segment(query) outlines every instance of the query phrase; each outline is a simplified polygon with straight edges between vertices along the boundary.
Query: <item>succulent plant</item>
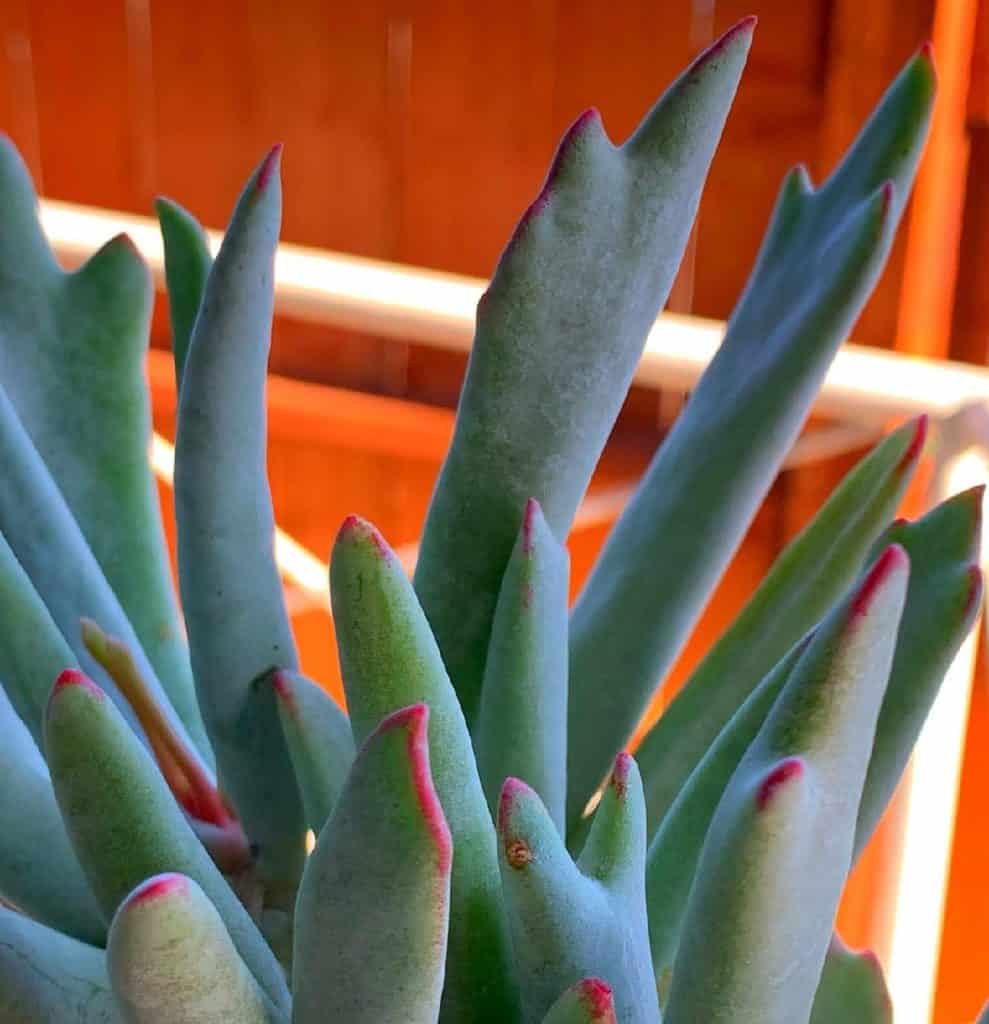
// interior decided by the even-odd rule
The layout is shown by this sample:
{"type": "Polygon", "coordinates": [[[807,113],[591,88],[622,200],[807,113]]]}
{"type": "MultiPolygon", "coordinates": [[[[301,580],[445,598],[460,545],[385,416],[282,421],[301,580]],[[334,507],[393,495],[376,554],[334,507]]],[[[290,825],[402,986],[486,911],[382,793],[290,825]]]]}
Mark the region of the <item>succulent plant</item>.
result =
{"type": "Polygon", "coordinates": [[[750,45],[755,20],[747,18],[707,50],[677,79],[624,146],[613,146],[592,110],[564,136],[543,189],[522,218],[482,300],[453,442],[432,498],[413,582],[374,526],[354,516],[343,522],[331,556],[330,587],[348,715],[300,672],[273,552],[273,513],[266,479],[264,398],[281,198],[277,147],[249,178],[214,262],[196,220],[172,202],[160,201],[178,388],[175,486],[182,621],[174,598],[147,448],[150,417],[142,372],[152,292],[148,271],[126,237],[113,239],[76,273],[61,271],[41,234],[28,175],[9,143],[0,156],[0,612],[0,1022],[464,1024],[888,1021],[889,999],[873,958],[848,951],[832,931],[842,884],[888,801],[945,671],[977,611],[980,491],[957,495],[915,522],[891,521],[924,443],[925,420],[904,425],[877,444],[797,537],[632,757],[623,749],[797,436],[827,367],[880,274],[920,156],[935,84],[928,51],[909,61],[836,171],[817,189],[801,167],[786,177],[759,259],[718,352],[619,519],[573,611],[568,614],[567,531],[622,403],[647,332],[667,297],[750,45]]]}

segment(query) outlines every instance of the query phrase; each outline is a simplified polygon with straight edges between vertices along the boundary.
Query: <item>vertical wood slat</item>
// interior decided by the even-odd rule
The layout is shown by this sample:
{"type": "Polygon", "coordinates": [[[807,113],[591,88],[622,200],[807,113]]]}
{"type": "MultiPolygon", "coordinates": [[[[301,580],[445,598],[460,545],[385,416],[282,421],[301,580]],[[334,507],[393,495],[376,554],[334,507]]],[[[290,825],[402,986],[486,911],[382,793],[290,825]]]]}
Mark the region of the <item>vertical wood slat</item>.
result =
{"type": "Polygon", "coordinates": [[[29,0],[7,0],[0,8],[0,130],[7,134],[20,152],[36,183],[41,184],[42,180],[39,115],[35,87],[35,73],[32,49],[29,0]]]}

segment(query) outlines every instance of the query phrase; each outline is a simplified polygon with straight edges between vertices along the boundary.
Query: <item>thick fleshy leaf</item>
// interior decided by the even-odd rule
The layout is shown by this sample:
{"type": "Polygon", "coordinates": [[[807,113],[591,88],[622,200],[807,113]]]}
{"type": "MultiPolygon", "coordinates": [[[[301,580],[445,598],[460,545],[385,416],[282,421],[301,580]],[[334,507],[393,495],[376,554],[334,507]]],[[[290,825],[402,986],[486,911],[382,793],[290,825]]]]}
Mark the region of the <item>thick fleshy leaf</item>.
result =
{"type": "Polygon", "coordinates": [[[829,947],[815,997],[809,1024],[893,1024],[893,1009],[881,966],[875,954],[870,951],[856,953],[845,946],[838,937],[834,936],[829,947]]]}
{"type": "Polygon", "coordinates": [[[353,516],[342,525],[333,550],[330,574],[332,603],[342,675],[354,737],[360,744],[383,719],[398,709],[421,702],[430,708],[429,736],[433,780],[454,839],[449,947],[441,1020],[458,1023],[515,1021],[518,1015],[518,998],[512,966],[509,934],[498,871],[496,837],[478,774],[465,719],[430,628],[400,562],[374,527],[353,516]]]}
{"type": "Polygon", "coordinates": [[[689,895],[708,828],[726,787],[811,639],[809,634],[790,651],[766,677],[721,731],[687,781],[650,842],[646,862],[646,890],[651,949],[656,976],[663,985],[669,980],[689,895]]]}
{"type": "Polygon", "coordinates": [[[317,836],[334,806],[348,774],[355,755],[354,741],[348,718],[333,699],[319,686],[297,673],[285,670],[277,672],[273,679],[279,714],[302,797],[308,826],[317,836]]]}
{"type": "Polygon", "coordinates": [[[113,992],[125,1024],[234,1024],[269,1024],[287,1021],[287,1016],[277,1015],[238,953],[216,909],[197,884],[182,874],[159,874],[141,883],[122,903],[113,918],[107,944],[107,964],[113,992]]]}
{"type": "Polygon", "coordinates": [[[933,69],[927,56],[920,53],[902,71],[840,166],[817,191],[801,168],[784,182],[760,255],[720,347],[615,526],[574,609],[571,620],[568,768],[568,821],[577,821],[615,752],[625,744],[655,688],[673,662],[764,497],[801,428],[830,363],[871,292],[882,269],[915,172],[927,128],[934,91],[933,69]]]}
{"type": "Polygon", "coordinates": [[[537,792],[563,834],[566,791],[566,723],[569,560],[566,550],[553,536],[534,498],[527,503],[525,517],[502,583],[491,634],[480,709],[473,734],[478,764],[491,812],[496,814],[501,787],[507,777],[520,778],[537,792]]]}
{"type": "MultiPolygon", "coordinates": [[[[80,618],[91,617],[126,643],[158,704],[180,734],[187,735],[131,625],[63,497],[23,427],[5,391],[0,386],[0,466],[4,467],[0,495],[0,534],[81,666],[102,685],[137,732],[141,732],[135,715],[104,670],[87,651],[79,631],[80,618]]],[[[51,636],[48,627],[6,552],[0,552],[3,568],[21,606],[21,613],[28,616],[23,625],[34,622],[44,629],[38,640],[46,660],[54,655],[58,645],[51,636]]],[[[40,682],[35,676],[28,685],[35,706],[42,683],[50,689],[53,676],[40,682]]],[[[204,736],[199,751],[209,751],[204,736]]],[[[50,668],[39,660],[39,668],[50,668]]]]}
{"type": "Polygon", "coordinates": [[[639,747],[636,756],[643,775],[650,837],[653,833],[716,736],[755,687],[794,644],[819,621],[857,576],[873,543],[892,518],[916,466],[926,436],[926,418],[921,418],[889,435],[853,468],[803,531],[785,549],[748,603],[722,637],[715,643],[639,747]]]}
{"type": "Polygon", "coordinates": [[[59,807],[74,848],[108,923],[125,897],[139,884],[153,875],[171,872],[185,874],[199,884],[219,912],[240,955],[275,1006],[287,1015],[289,998],[282,971],[244,906],[228,885],[193,832],[151,758],[98,687],[79,672],[66,672],[56,681],[49,704],[45,730],[47,758],[59,807]]]}
{"type": "MultiPolygon", "coordinates": [[[[975,491],[952,498],[915,523],[899,523],[885,534],[883,545],[894,539],[906,550],[911,562],[910,580],[887,691],[884,699],[859,813],[860,821],[856,835],[856,856],[860,852],[891,795],[945,671],[977,612],[979,580],[972,575],[972,559],[977,557],[979,505],[975,491]]],[[[758,732],[775,696],[784,684],[794,660],[809,640],[809,636],[768,676],[722,730],[681,789],[651,841],[647,863],[647,890],[650,912],[650,936],[657,975],[663,975],[672,964],[687,898],[703,840],[723,791],[743,754],[758,732]]]]}
{"type": "Polygon", "coordinates": [[[611,144],[594,109],[580,116],[562,140],[542,190],[522,218],[479,305],[475,338],[452,443],[427,516],[415,578],[415,585],[470,723],[479,703],[489,636],[499,591],[528,497],[538,498],[556,539],[563,541],[623,401],[648,332],[667,297],[693,222],[702,188],[749,49],[754,19],[745,19],[707,50],[679,77],[622,147],[611,144]]]}
{"type": "Polygon", "coordinates": [[[155,204],[164,246],[165,268],[172,336],[172,344],[177,389],[181,388],[184,366],[193,329],[199,310],[212,262],[212,258],[205,233],[196,219],[178,204],[167,198],[158,198],[155,204]]]}
{"type": "MultiPolygon", "coordinates": [[[[26,168],[7,139],[0,142],[0,206],[4,211],[4,229],[0,247],[0,379],[31,439],[47,465],[182,721],[199,744],[203,736],[188,657],[176,605],[157,491],[147,456],[151,425],[144,363],[148,342],[153,287],[149,271],[129,239],[124,234],[111,240],[74,274],[59,269],[42,234],[36,215],[36,200],[26,168]]],[[[65,575],[73,570],[63,563],[59,568],[65,575]]]]}
{"type": "Polygon", "coordinates": [[[582,980],[565,991],[554,1005],[544,1019],[543,1024],[617,1024],[612,990],[605,982],[597,978],[588,978],[582,980]]]}
{"type": "Polygon", "coordinates": [[[0,895],[37,920],[85,942],[101,944],[106,935],[105,923],[70,843],[60,816],[46,765],[40,751],[0,686],[0,869],[0,895]]]}
{"type": "Polygon", "coordinates": [[[184,365],[178,415],[175,480],[180,585],[198,694],[223,783],[258,854],[258,868],[267,907],[290,916],[304,860],[304,813],[269,677],[274,670],[297,668],[297,657],[273,549],[274,519],[266,471],[265,389],[273,307],[273,262],[281,216],[280,147],[274,148],[254,172],[244,188],[209,276],[184,365]]]}
{"type": "Polygon", "coordinates": [[[886,687],[909,577],[909,561],[902,547],[890,545],[850,596],[832,611],[815,632],[763,726],[729,783],[708,832],[690,898],[675,962],[666,1017],[667,1024],[728,1024],[787,1024],[808,1019],[831,936],[835,912],[852,857],[857,813],[877,720],[886,687]]]}
{"type": "Polygon", "coordinates": [[[631,756],[622,753],[617,760],[578,865],[573,862],[556,827],[536,793],[520,780],[508,779],[501,792],[499,816],[502,879],[510,912],[513,946],[521,981],[524,1022],[541,1022],[563,990],[585,976],[605,977],[614,993],[615,1016],[624,1024],[657,1024],[661,1018],[649,953],[643,877],[645,850],[645,827],[641,783],[631,756]]]}
{"type": "Polygon", "coordinates": [[[77,667],[76,657],[1,532],[0,535],[0,619],[3,623],[3,641],[0,645],[0,679],[14,708],[37,744],[42,744],[44,713],[52,682],[63,669],[77,667]]]}
{"type": "Polygon", "coordinates": [[[439,1014],[446,957],[452,851],[451,836],[430,775],[426,705],[420,704],[393,713],[368,737],[354,763],[346,784],[307,864],[300,892],[294,959],[294,1024],[321,1024],[325,1021],[345,1021],[349,1024],[435,1024],[439,1014]]]}
{"type": "Polygon", "coordinates": [[[115,1007],[110,990],[103,950],[76,940],[0,905],[0,1020],[7,1024],[123,1024],[123,1019],[115,1007]]]}
{"type": "Polygon", "coordinates": [[[912,568],[905,611],[899,632],[887,696],[882,707],[860,808],[855,844],[856,856],[861,852],[875,828],[898,783],[947,670],[977,615],[984,588],[979,564],[984,486],[954,496],[914,523],[899,522],[888,531],[883,541],[902,545],[910,557],[912,568]]]}

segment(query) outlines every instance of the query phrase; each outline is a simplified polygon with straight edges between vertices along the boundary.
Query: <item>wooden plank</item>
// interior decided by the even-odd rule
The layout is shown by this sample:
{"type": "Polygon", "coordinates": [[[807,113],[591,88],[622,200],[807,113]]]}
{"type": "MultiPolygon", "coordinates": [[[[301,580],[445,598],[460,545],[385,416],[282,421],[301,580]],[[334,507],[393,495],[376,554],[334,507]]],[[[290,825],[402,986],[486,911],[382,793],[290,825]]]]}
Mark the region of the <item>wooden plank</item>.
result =
{"type": "Polygon", "coordinates": [[[39,192],[43,186],[41,159],[39,116],[35,86],[34,58],[32,48],[29,0],[7,0],[0,8],[0,128],[16,146],[29,169],[39,192]]]}

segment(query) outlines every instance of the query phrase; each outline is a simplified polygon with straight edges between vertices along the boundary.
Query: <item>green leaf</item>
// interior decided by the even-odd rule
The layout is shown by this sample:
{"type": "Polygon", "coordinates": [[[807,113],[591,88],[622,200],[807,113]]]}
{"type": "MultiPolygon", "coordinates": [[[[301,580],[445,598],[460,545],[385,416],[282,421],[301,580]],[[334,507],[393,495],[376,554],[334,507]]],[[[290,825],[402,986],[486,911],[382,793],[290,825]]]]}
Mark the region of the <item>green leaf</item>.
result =
{"type": "Polygon", "coordinates": [[[354,741],[348,718],[333,699],[320,687],[297,673],[284,670],[276,673],[273,680],[280,718],[302,797],[308,826],[317,836],[336,803],[354,758],[354,741]]]}
{"type": "Polygon", "coordinates": [[[496,837],[477,770],[467,725],[431,631],[402,565],[374,527],[352,515],[342,525],[331,556],[330,587],[342,675],[354,738],[360,744],[388,714],[420,701],[430,708],[429,736],[432,776],[454,840],[449,943],[442,1020],[451,1024],[517,1021],[518,1005],[505,909],[498,874],[496,837]]]}
{"type": "Polygon", "coordinates": [[[110,990],[103,951],[72,938],[0,905],[0,1020],[7,1024],[60,1024],[123,1024],[123,1019],[115,1008],[110,990]]]}
{"type": "Polygon", "coordinates": [[[172,334],[172,344],[177,390],[181,388],[184,366],[196,318],[198,314],[210,269],[213,263],[206,235],[198,221],[187,211],[170,199],[159,197],[155,203],[164,247],[165,269],[172,334]]]}
{"type": "Polygon", "coordinates": [[[566,791],[566,731],[569,558],[565,548],[552,536],[538,503],[531,498],[501,586],[488,653],[480,709],[474,731],[474,741],[480,773],[492,813],[496,813],[501,786],[507,777],[520,778],[538,793],[563,835],[566,791]]]}
{"type": "Polygon", "coordinates": [[[564,136],[542,190],[520,222],[479,305],[475,338],[457,417],[455,434],[434,494],[423,533],[415,584],[470,724],[477,713],[490,631],[501,582],[519,529],[524,502],[538,498],[552,532],[562,543],[622,404],[648,332],[667,297],[693,222],[704,182],[749,49],[754,19],[745,19],[703,54],[677,79],[623,147],[615,147],[606,136],[597,111],[586,111],[564,136]]]}
{"type": "Polygon", "coordinates": [[[791,1024],[808,1019],[828,947],[837,905],[852,858],[856,818],[879,712],[886,688],[909,577],[909,560],[901,546],[887,548],[851,595],[838,605],[818,628],[759,733],[729,783],[708,832],[692,889],[672,977],[665,1024],[728,1024],[791,1024]]]}
{"type": "Polygon", "coordinates": [[[46,765],[32,737],[15,712],[1,685],[0,687],[0,804],[0,894],[35,919],[85,942],[101,944],[105,937],[105,924],[67,836],[55,799],[46,765]]]}
{"type": "Polygon", "coordinates": [[[4,229],[0,252],[0,378],[28,434],[56,482],[182,721],[203,752],[207,751],[173,587],[157,489],[147,458],[151,426],[145,371],[153,288],[147,267],[125,234],[112,239],[75,273],[64,273],[56,264],[36,218],[36,198],[26,169],[10,142],[0,140],[0,206],[4,211],[4,229]]]}
{"type": "Polygon", "coordinates": [[[855,952],[846,947],[835,935],[830,944],[815,998],[809,1024],[893,1024],[893,1009],[881,966],[875,954],[871,952],[855,952]]]}
{"type": "Polygon", "coordinates": [[[265,391],[273,307],[273,262],[281,216],[280,147],[275,147],[253,173],[239,199],[219,253],[211,268],[183,370],[176,443],[175,487],[180,584],[195,677],[206,726],[215,749],[220,776],[250,839],[258,848],[258,871],[267,905],[290,916],[304,861],[304,813],[269,676],[275,670],[297,668],[297,657],[273,549],[274,519],[266,471],[265,391]]]}
{"type": "Polygon", "coordinates": [[[724,727],[687,780],[649,845],[646,863],[646,888],[651,950],[656,976],[662,978],[671,972],[691,888],[707,832],[726,787],[811,639],[810,633],[775,666],[724,727]]]}
{"type": "Polygon", "coordinates": [[[851,470],[804,530],[784,550],[750,600],[723,636],[715,643],[643,741],[636,754],[644,779],[650,837],[658,826],[718,733],[756,686],[793,645],[816,624],[856,578],[873,543],[892,518],[916,467],[926,434],[926,418],[919,419],[888,436],[851,470]]]}
{"type": "Polygon", "coordinates": [[[282,971],[252,920],[198,840],[172,796],[153,761],[103,693],[80,672],[63,672],[52,691],[46,722],[46,754],[59,807],[74,848],[107,922],[123,900],[137,885],[153,875],[174,872],[184,874],[199,884],[218,911],[237,949],[272,1003],[287,1016],[290,1001],[282,971]]]}
{"type": "Polygon", "coordinates": [[[599,978],[588,978],[582,980],[565,991],[553,1006],[543,1020],[543,1024],[617,1024],[611,987],[599,978]]]}
{"type": "Polygon", "coordinates": [[[760,256],[718,350],[611,533],[572,614],[570,656],[568,822],[576,822],[615,753],[629,738],[651,695],[680,650],[796,438],[833,357],[870,294],[883,267],[916,168],[928,124],[934,88],[933,69],[923,54],[907,64],[835,173],[815,192],[801,168],[785,180],[760,256]]]}
{"type": "MultiPolygon", "coordinates": [[[[32,587],[73,654],[57,671],[76,661],[105,688],[138,735],[142,734],[135,715],[105,671],[88,652],[80,634],[80,620],[84,617],[95,619],[127,645],[158,704],[179,735],[189,736],[163,689],[135,633],[56,484],[28,436],[4,390],[0,386],[0,464],[3,468],[3,485],[0,489],[0,565],[5,576],[4,589],[19,609],[14,609],[15,625],[40,627],[38,668],[48,672],[60,646],[28,586],[32,587]]],[[[54,673],[43,679],[12,673],[11,678],[19,703],[35,706],[25,717],[37,727],[37,708],[41,691],[50,689],[54,673]]],[[[23,655],[12,649],[3,656],[21,663],[28,637],[15,641],[23,655]]],[[[200,750],[209,750],[204,738],[200,750]]]]}
{"type": "Polygon", "coordinates": [[[357,757],[338,802],[308,862],[300,892],[294,964],[294,1024],[321,1024],[325,1021],[345,1021],[349,1024],[436,1024],[443,987],[447,940],[452,850],[451,836],[431,778],[427,737],[428,710],[423,703],[393,713],[367,739],[357,757]]]}
{"type": "Polygon", "coordinates": [[[121,904],[112,921],[107,946],[107,962],[113,992],[126,1024],[162,1024],[169,1021],[202,1024],[272,1024],[288,1019],[276,1013],[242,960],[213,904],[194,881],[178,873],[156,875],[141,883],[121,904]]]}
{"type": "Polygon", "coordinates": [[[604,977],[613,991],[616,1018],[626,1024],[659,1024],[660,1014],[649,952],[644,889],[645,826],[641,782],[631,756],[622,753],[617,760],[578,865],[573,862],[556,827],[537,794],[519,779],[507,779],[501,794],[499,813],[502,881],[509,907],[514,950],[522,987],[524,1022],[539,1022],[550,1011],[561,990],[581,977],[604,977]]]}
{"type": "Polygon", "coordinates": [[[855,845],[856,856],[862,851],[893,794],[946,673],[978,613],[984,586],[979,566],[984,486],[980,486],[951,497],[914,523],[898,522],[886,533],[883,543],[898,543],[908,552],[912,567],[906,606],[899,632],[887,696],[882,707],[861,804],[855,845]]]}

